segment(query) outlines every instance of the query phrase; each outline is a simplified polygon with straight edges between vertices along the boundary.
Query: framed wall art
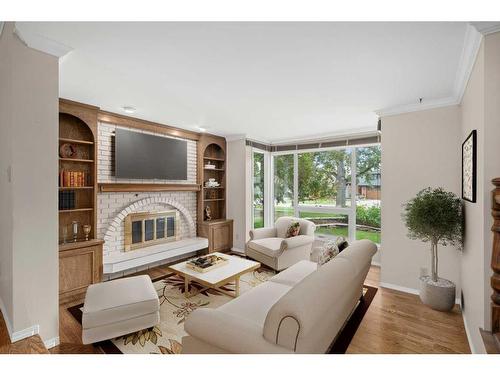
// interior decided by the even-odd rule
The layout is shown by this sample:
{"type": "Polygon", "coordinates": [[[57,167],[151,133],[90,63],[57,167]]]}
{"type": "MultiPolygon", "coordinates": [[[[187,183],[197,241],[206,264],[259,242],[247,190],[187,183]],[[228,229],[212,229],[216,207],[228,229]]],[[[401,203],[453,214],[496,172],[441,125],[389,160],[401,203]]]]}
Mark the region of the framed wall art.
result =
{"type": "Polygon", "coordinates": [[[477,131],[473,130],[463,143],[462,146],[462,199],[475,203],[476,201],[477,175],[477,131]]]}

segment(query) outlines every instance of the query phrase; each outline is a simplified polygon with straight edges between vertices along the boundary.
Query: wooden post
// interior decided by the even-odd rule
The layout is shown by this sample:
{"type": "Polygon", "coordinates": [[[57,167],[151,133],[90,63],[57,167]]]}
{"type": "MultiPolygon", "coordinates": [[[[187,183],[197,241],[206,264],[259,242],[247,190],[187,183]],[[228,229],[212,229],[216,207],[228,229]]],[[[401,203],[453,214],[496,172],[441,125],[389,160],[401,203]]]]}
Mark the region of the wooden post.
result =
{"type": "Polygon", "coordinates": [[[492,215],[494,219],[492,229],[494,236],[491,263],[491,267],[493,271],[493,275],[491,277],[491,286],[493,290],[491,297],[491,313],[492,333],[496,339],[497,346],[500,346],[500,178],[497,178],[492,181],[496,188],[492,192],[492,215]]]}

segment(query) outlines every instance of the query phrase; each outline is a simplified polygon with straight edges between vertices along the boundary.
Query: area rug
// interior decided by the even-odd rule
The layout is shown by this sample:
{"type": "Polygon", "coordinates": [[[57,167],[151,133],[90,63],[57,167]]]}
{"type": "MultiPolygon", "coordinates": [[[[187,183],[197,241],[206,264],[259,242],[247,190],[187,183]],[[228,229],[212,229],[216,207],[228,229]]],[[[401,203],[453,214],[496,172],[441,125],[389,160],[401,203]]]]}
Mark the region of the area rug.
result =
{"type": "MultiPolygon", "coordinates": [[[[153,284],[158,293],[160,301],[160,324],[152,328],[143,330],[114,339],[95,344],[108,354],[180,354],[182,350],[182,337],[188,334],[184,330],[184,322],[191,312],[201,307],[216,308],[232,300],[232,298],[213,289],[205,290],[189,298],[184,296],[184,279],[176,274],[170,274],[159,280],[155,280],[153,284]]],[[[329,353],[344,353],[352,338],[376,292],[377,288],[365,286],[363,292],[364,296],[348,322],[330,350],[329,353]]],[[[252,288],[266,281],[276,273],[268,268],[262,268],[244,275],[240,279],[240,293],[243,294],[252,288]]],[[[82,313],[82,304],[67,309],[81,325],[82,313]]],[[[199,284],[192,282],[189,287],[189,293],[195,293],[204,288],[199,284]]],[[[220,288],[227,291],[234,291],[235,287],[233,283],[220,288]]]]}

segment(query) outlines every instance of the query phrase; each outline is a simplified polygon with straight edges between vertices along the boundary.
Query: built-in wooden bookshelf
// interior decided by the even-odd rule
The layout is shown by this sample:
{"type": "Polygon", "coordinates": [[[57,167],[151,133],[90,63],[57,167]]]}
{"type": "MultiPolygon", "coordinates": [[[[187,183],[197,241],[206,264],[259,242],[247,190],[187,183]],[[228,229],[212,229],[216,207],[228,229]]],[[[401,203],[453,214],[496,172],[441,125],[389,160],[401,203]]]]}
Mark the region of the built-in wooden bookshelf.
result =
{"type": "Polygon", "coordinates": [[[103,241],[96,239],[96,217],[97,185],[96,176],[97,168],[96,163],[97,149],[97,120],[98,108],[61,99],[59,105],[59,163],[59,223],[59,287],[60,303],[82,301],[88,285],[100,281],[102,276],[102,247],[103,241]],[[69,157],[60,154],[60,147],[66,143],[72,146],[75,153],[69,157]],[[78,233],[76,243],[73,238],[72,222],[78,222],[78,233]],[[91,230],[87,242],[83,229],[83,225],[91,225],[91,230]]]}
{"type": "Polygon", "coordinates": [[[198,165],[199,181],[202,187],[198,195],[198,235],[209,238],[209,252],[220,251],[226,251],[232,249],[233,235],[233,221],[226,218],[226,143],[223,138],[206,135],[201,135],[198,144],[198,165]],[[210,178],[214,178],[220,185],[216,187],[207,187],[206,184],[210,178]],[[209,221],[206,216],[206,208],[210,208],[211,217],[209,221]],[[207,163],[214,167],[206,167],[207,163]]]}

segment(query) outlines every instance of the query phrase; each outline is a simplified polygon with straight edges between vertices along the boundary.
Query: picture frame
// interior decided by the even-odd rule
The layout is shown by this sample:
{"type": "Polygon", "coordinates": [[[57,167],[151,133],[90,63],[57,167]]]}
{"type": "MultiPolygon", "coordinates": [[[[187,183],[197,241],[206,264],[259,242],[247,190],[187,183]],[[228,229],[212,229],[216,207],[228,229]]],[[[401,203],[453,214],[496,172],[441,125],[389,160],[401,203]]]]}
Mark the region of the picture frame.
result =
{"type": "Polygon", "coordinates": [[[476,202],[477,178],[477,130],[472,130],[472,131],[462,144],[462,199],[474,203],[476,202]]]}

